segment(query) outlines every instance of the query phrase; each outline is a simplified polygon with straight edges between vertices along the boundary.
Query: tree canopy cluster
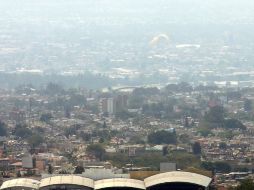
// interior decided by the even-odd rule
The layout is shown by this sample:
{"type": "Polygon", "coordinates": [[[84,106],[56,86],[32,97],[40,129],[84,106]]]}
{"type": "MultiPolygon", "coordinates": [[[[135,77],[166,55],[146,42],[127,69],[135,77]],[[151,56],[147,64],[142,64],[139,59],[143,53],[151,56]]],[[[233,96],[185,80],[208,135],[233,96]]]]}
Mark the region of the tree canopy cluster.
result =
{"type": "Polygon", "coordinates": [[[192,146],[193,154],[198,155],[202,154],[201,153],[201,146],[199,142],[195,142],[192,146]]]}
{"type": "Polygon", "coordinates": [[[86,150],[87,152],[93,155],[97,158],[102,161],[103,160],[105,155],[105,151],[104,147],[100,144],[92,144],[88,146],[86,150]]]}
{"type": "Polygon", "coordinates": [[[33,148],[37,147],[39,145],[44,142],[43,137],[38,133],[36,133],[34,132],[25,125],[21,124],[17,124],[13,132],[14,135],[23,139],[27,140],[27,141],[30,145],[33,148]]]}
{"type": "Polygon", "coordinates": [[[19,124],[17,126],[16,124],[15,130],[14,128],[13,134],[18,137],[25,139],[31,136],[32,135],[32,131],[25,125],[19,124]]]}
{"type": "Polygon", "coordinates": [[[180,151],[175,151],[171,152],[170,151],[168,155],[163,155],[162,152],[158,151],[145,151],[147,152],[142,152],[142,154],[130,158],[127,153],[123,153],[119,152],[115,153],[106,153],[105,158],[105,160],[109,160],[112,164],[118,167],[122,167],[129,163],[133,163],[136,166],[144,167],[148,167],[152,170],[158,170],[160,166],[160,163],[165,162],[174,162],[176,163],[178,168],[183,169],[193,166],[195,167],[199,167],[200,165],[200,159],[195,156],[195,155],[188,153],[180,151]]]}
{"type": "Polygon", "coordinates": [[[82,174],[85,170],[83,166],[76,166],[74,172],[74,174],[82,174]]]}
{"type": "Polygon", "coordinates": [[[251,179],[246,179],[242,181],[238,186],[234,188],[230,188],[230,190],[253,190],[254,188],[254,181],[251,179]]]}
{"type": "Polygon", "coordinates": [[[47,123],[51,120],[50,119],[54,118],[53,117],[51,113],[45,113],[41,115],[40,120],[41,121],[47,123]]]}
{"type": "Polygon", "coordinates": [[[205,169],[210,171],[214,171],[218,172],[227,173],[231,172],[232,169],[230,165],[226,162],[202,162],[201,165],[201,167],[205,169]]]}
{"type": "Polygon", "coordinates": [[[161,93],[160,92],[160,90],[158,88],[154,87],[152,88],[138,88],[134,89],[132,94],[136,96],[144,96],[151,95],[149,96],[154,95],[161,93]]]}
{"type": "Polygon", "coordinates": [[[4,122],[0,121],[0,136],[6,136],[7,135],[7,131],[6,124],[4,122]]]}
{"type": "Polygon", "coordinates": [[[193,91],[193,87],[188,83],[186,82],[182,82],[178,84],[170,84],[165,87],[166,91],[175,92],[189,92],[193,91]]]}
{"type": "Polygon", "coordinates": [[[204,117],[203,125],[206,125],[202,127],[211,128],[221,127],[227,129],[240,129],[244,130],[246,129],[246,125],[245,127],[240,120],[232,118],[225,118],[225,112],[222,106],[213,106],[215,107],[211,107],[209,111],[204,117]]]}
{"type": "Polygon", "coordinates": [[[151,144],[176,144],[177,142],[177,138],[176,133],[168,131],[162,130],[161,131],[157,131],[152,133],[148,135],[148,142],[151,144]]]}

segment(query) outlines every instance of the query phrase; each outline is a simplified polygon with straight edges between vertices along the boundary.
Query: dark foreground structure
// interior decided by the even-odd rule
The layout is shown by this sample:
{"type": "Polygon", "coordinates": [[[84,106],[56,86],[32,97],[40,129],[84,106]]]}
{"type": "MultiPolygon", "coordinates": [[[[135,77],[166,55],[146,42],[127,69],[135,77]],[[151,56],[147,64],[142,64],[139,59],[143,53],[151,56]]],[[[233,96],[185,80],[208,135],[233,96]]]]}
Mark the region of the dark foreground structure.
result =
{"type": "Polygon", "coordinates": [[[211,178],[201,175],[193,173],[185,172],[166,172],[168,173],[163,173],[159,174],[149,177],[144,180],[146,187],[147,190],[205,190],[209,189],[209,186],[211,182],[211,178]]]}
{"type": "Polygon", "coordinates": [[[22,178],[5,181],[1,186],[0,190],[16,190],[20,189],[29,190],[208,190],[212,179],[208,177],[201,175],[193,173],[187,172],[176,171],[174,172],[161,173],[147,178],[144,181],[132,179],[122,178],[104,179],[95,181],[91,179],[76,175],[63,175],[55,176],[44,178],[40,181],[30,179],[22,178]]]}

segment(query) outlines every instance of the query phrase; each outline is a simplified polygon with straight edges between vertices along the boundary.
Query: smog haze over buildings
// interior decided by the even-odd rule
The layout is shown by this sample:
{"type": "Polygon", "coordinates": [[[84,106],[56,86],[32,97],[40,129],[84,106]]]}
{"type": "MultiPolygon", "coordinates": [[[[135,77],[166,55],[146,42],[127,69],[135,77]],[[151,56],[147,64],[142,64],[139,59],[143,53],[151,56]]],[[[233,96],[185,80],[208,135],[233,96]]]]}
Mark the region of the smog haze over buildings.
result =
{"type": "Polygon", "coordinates": [[[50,189],[85,189],[96,190],[122,189],[164,190],[230,189],[241,190],[254,189],[254,0],[0,0],[0,186],[0,190],[21,189],[45,190],[50,189]]]}
{"type": "MultiPolygon", "coordinates": [[[[33,75],[40,85],[50,81],[40,78],[41,75],[59,75],[59,82],[63,82],[64,76],[91,75],[96,78],[103,76],[106,80],[101,79],[93,87],[90,83],[81,85],[91,88],[124,85],[164,85],[168,83],[177,83],[183,81],[191,81],[192,85],[203,84],[220,84],[224,85],[228,82],[237,85],[252,85],[254,69],[253,45],[254,37],[254,2],[247,0],[211,0],[207,1],[197,0],[120,0],[77,0],[73,1],[67,0],[0,0],[0,68],[2,77],[8,81],[4,87],[10,87],[27,82],[23,75],[33,75]],[[13,73],[21,75],[18,81],[13,79],[13,73]]],[[[77,87],[82,82],[77,82],[77,87]]],[[[31,83],[37,84],[31,79],[31,83]]]]}

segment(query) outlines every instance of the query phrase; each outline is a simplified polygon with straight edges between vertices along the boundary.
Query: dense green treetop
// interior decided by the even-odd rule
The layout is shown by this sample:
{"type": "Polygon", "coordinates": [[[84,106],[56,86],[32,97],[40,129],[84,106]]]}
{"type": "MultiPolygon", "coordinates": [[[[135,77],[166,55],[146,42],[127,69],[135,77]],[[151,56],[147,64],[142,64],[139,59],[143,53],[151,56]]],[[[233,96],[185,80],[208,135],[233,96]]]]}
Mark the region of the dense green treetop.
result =
{"type": "Polygon", "coordinates": [[[161,130],[161,131],[154,132],[148,135],[148,142],[152,144],[175,144],[177,143],[177,139],[176,134],[168,131],[161,130]]]}
{"type": "Polygon", "coordinates": [[[105,154],[105,150],[103,146],[100,144],[92,144],[88,146],[86,150],[88,154],[89,153],[93,155],[100,160],[103,160],[105,154]]]}
{"type": "Polygon", "coordinates": [[[7,134],[6,124],[4,122],[0,121],[0,136],[6,136],[7,134]]]}

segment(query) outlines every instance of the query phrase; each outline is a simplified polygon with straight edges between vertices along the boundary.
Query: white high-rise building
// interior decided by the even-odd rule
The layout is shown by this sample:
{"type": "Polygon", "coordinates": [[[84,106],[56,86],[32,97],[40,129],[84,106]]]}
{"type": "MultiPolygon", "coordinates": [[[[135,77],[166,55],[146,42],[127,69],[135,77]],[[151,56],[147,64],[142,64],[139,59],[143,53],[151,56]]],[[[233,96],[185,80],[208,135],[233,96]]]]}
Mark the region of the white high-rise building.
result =
{"type": "Polygon", "coordinates": [[[112,98],[108,98],[107,103],[107,110],[108,114],[112,114],[111,115],[115,113],[115,108],[114,99],[112,98]]]}

